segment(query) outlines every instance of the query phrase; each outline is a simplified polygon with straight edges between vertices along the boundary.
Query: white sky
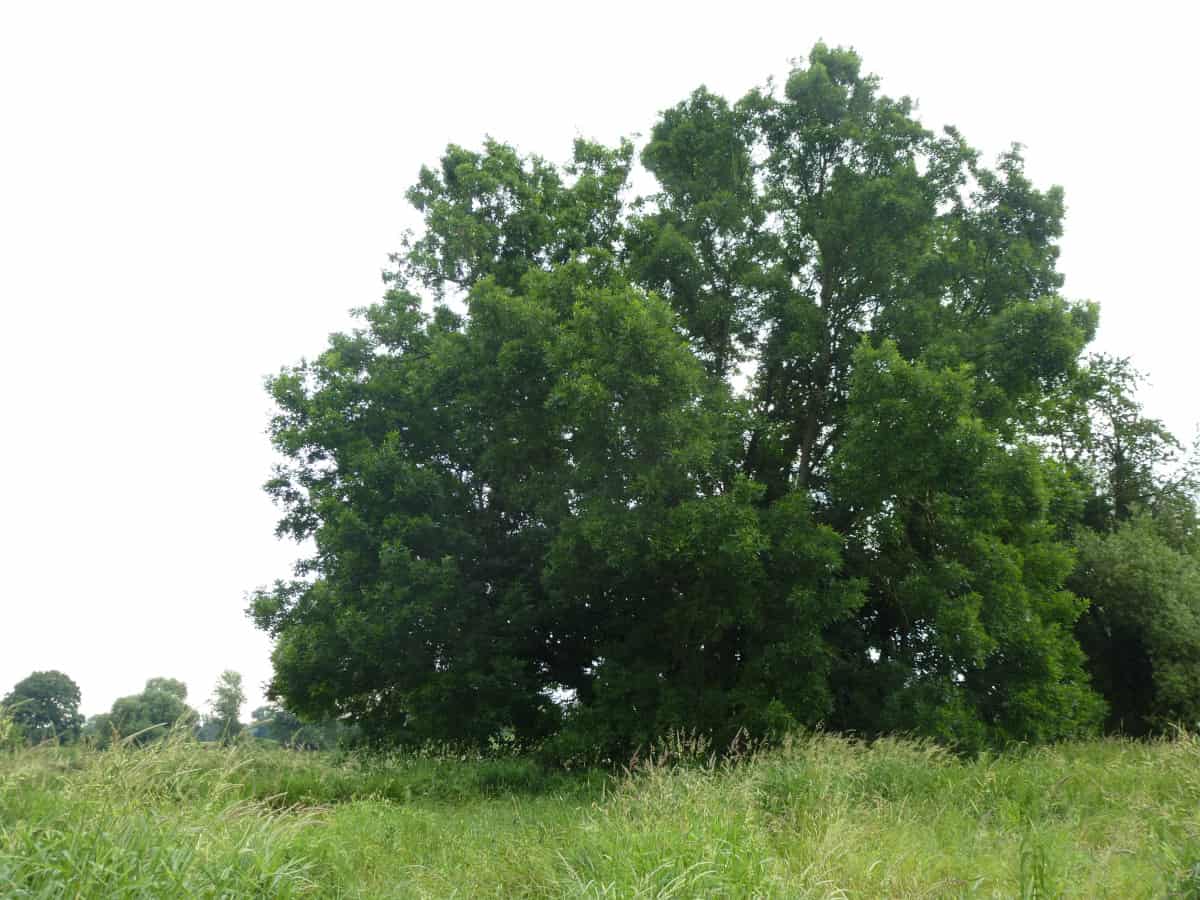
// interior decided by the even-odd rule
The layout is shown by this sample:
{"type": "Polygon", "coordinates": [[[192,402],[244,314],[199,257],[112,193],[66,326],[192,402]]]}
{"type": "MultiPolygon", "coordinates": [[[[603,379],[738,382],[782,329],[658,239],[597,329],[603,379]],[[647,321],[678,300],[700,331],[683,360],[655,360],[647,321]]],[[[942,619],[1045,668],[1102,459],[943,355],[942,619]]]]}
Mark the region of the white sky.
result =
{"type": "Polygon", "coordinates": [[[1145,405],[1187,440],[1196,429],[1196,218],[1197,77],[1189,60],[1196,30],[1177,3],[1099,4],[837,3],[536,4],[66,3],[0,2],[0,695],[34,669],[60,668],[81,684],[84,713],[95,714],[157,675],[183,678],[201,705],[224,667],[243,672],[253,708],[270,673],[268,642],[243,615],[246,591],[288,574],[296,550],[272,537],[276,513],[260,487],[271,467],[263,376],[321,349],[328,332],[347,327],[347,310],[380,297],[380,272],[412,218],[402,192],[449,141],[474,145],[487,133],[554,160],[565,159],[576,134],[612,142],[623,134],[648,133],[657,113],[703,83],[733,99],[806,53],[816,39],[855,46],[891,95],[914,95],[927,126],[953,123],[990,156],[1015,140],[1027,145],[1028,170],[1038,185],[1063,184],[1069,207],[1062,261],[1067,295],[1102,303],[1101,349],[1129,355],[1151,378],[1145,405]]]}

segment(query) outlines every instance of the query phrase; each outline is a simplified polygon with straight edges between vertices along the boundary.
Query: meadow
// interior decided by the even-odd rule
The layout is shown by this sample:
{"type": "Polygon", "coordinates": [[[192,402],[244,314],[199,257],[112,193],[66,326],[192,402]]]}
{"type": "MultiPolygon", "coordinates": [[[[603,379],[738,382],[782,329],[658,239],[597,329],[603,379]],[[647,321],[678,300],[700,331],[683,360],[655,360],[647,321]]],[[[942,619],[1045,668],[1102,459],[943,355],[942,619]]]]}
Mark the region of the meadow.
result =
{"type": "Polygon", "coordinates": [[[6,898],[341,897],[351,898],[762,897],[1200,897],[1200,739],[1184,734],[1156,742],[1097,740],[963,759],[929,744],[899,740],[864,743],[820,733],[794,736],[779,745],[718,758],[697,742],[676,739],[615,772],[551,770],[523,757],[472,758],[444,751],[368,756],[311,753],[246,744],[222,748],[176,737],[144,748],[31,747],[0,752],[0,895],[6,898]]]}

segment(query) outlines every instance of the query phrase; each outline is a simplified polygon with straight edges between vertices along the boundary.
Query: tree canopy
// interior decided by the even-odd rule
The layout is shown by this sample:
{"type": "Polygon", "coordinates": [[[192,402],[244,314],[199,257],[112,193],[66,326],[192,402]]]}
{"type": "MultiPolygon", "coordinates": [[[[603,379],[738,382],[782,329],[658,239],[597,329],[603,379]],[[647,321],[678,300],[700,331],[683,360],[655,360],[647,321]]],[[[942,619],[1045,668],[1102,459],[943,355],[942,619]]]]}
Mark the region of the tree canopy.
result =
{"type": "Polygon", "coordinates": [[[118,698],[113,704],[110,712],[91,717],[87,724],[87,733],[101,746],[107,745],[114,736],[131,739],[137,744],[145,744],[163,737],[176,725],[191,727],[198,721],[196,711],[186,704],[187,688],[183,682],[174,678],[157,677],[149,679],[141,693],[118,698]]]}
{"type": "MultiPolygon", "coordinates": [[[[1064,210],[1063,191],[1033,186],[1016,145],[989,167],[954,128],[932,133],[915,118],[911,100],[886,97],[853,51],[817,45],[787,79],[730,102],[702,87],[661,115],[639,157],[658,189],[644,198],[628,196],[635,148],[578,141],[564,168],[490,139],[478,151],[452,145],[408,193],[425,227],[394,256],[384,301],[359,312],[364,325],[271,379],[273,443],[285,460],[266,487],[283,509],[278,533],[313,545],[293,580],[256,594],[251,614],[275,638],[273,696],[309,718],[349,717],[379,739],[485,741],[499,733],[619,753],[674,728],[698,729],[719,739],[819,723],[866,733],[911,730],[969,747],[1066,737],[1096,728],[1106,717],[1105,695],[1077,635],[1094,583],[1073,577],[1080,534],[1144,507],[1157,482],[1164,432],[1139,419],[1120,365],[1083,357],[1099,321],[1095,305],[1063,298],[1057,263],[1064,210]]],[[[1186,492],[1174,493],[1179,529],[1195,534],[1186,492]]]]}
{"type": "Polygon", "coordinates": [[[85,721],[79,710],[81,695],[78,685],[68,676],[56,670],[34,672],[16,684],[0,703],[9,713],[13,722],[20,728],[26,739],[36,743],[49,739],[65,742],[76,740],[85,721]]]}
{"type": "Polygon", "coordinates": [[[218,739],[228,742],[237,736],[243,728],[240,718],[240,710],[246,699],[242,684],[243,679],[240,673],[232,670],[223,670],[214,687],[212,696],[209,702],[212,713],[205,723],[206,728],[211,734],[207,735],[208,739],[218,739]]]}

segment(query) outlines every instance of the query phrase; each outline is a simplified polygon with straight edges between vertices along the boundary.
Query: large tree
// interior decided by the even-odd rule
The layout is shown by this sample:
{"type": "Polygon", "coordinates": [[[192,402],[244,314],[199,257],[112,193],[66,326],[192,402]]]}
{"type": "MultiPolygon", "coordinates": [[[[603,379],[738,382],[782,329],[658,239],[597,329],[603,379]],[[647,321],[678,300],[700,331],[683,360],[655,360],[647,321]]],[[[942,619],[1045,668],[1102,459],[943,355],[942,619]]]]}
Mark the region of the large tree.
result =
{"type": "Polygon", "coordinates": [[[662,115],[640,157],[659,189],[631,202],[626,195],[634,148],[578,142],[565,169],[491,140],[478,152],[453,145],[408,194],[426,226],[396,257],[385,301],[361,312],[363,328],[333,337],[324,353],[272,378],[274,444],[286,460],[267,487],[284,509],[279,533],[314,543],[295,580],[256,595],[252,614],[276,639],[273,695],[306,717],[350,716],[381,738],[483,740],[506,728],[531,741],[559,731],[615,753],[672,728],[698,728],[717,737],[820,721],[864,731],[912,729],[970,746],[1062,737],[1091,729],[1103,716],[1073,630],[1087,603],[1064,587],[1073,565],[1071,542],[1088,506],[1088,468],[1054,448],[1082,440],[1077,404],[1089,371],[1078,362],[1097,325],[1095,307],[1061,298],[1056,263],[1064,209],[1061,190],[1034,188],[1014,147],[991,169],[953,128],[936,135],[916,121],[911,100],[887,98],[853,52],[818,45],[788,79],[731,103],[702,88],[662,115]]]}
{"type": "Polygon", "coordinates": [[[13,722],[20,727],[28,740],[38,742],[50,739],[65,742],[73,741],[78,737],[85,719],[79,712],[81,696],[79,687],[70,677],[56,670],[34,672],[16,684],[0,703],[8,710],[13,722]]]}

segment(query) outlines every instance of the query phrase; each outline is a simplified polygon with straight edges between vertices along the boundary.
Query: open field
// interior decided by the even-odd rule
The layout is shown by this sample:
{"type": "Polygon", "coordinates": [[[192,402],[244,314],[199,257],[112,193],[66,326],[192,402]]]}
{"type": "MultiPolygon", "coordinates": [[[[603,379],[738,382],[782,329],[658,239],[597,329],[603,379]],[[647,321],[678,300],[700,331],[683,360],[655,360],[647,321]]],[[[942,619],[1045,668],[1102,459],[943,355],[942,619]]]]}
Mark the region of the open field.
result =
{"type": "Polygon", "coordinates": [[[865,745],[819,734],[795,738],[782,747],[717,764],[686,748],[657,754],[620,775],[552,773],[525,759],[466,760],[440,753],[367,760],[251,747],[220,749],[183,741],[103,752],[45,747],[0,753],[0,897],[25,897],[943,897],[1200,897],[1200,740],[1189,736],[1151,744],[1105,740],[961,761],[936,748],[893,740],[865,745]]]}

